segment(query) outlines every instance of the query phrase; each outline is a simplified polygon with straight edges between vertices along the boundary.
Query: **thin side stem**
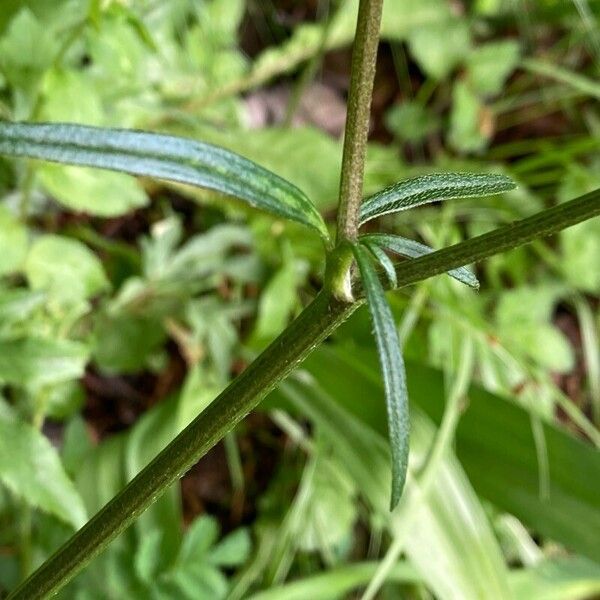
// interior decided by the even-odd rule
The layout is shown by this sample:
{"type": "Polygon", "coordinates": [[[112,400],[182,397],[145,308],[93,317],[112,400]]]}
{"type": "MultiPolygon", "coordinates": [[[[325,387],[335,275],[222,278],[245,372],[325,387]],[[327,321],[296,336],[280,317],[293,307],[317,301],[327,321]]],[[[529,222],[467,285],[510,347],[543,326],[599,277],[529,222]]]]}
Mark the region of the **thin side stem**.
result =
{"type": "Polygon", "coordinates": [[[458,267],[478,262],[493,255],[527,244],[539,238],[551,235],[578,223],[600,215],[600,188],[575,199],[538,213],[524,219],[496,229],[490,232],[440,250],[419,258],[405,261],[398,264],[396,270],[398,287],[407,286],[458,267]]]}
{"type": "Polygon", "coordinates": [[[357,237],[359,218],[359,209],[362,198],[364,166],[369,128],[371,103],[379,37],[383,0],[361,0],[359,7],[356,34],[353,48],[350,85],[341,173],[337,227],[337,239],[338,243],[344,240],[354,242],[357,237]]]}
{"type": "MultiPolygon", "coordinates": [[[[185,429],[149,465],[35,572],[10,595],[8,599],[31,600],[46,598],[56,592],[80,571],[202,456],[231,430],[321,342],[331,333],[361,304],[360,300],[352,304],[336,300],[331,294],[322,291],[290,326],[185,429]]],[[[550,234],[600,214],[600,189],[521,221],[418,259],[402,262],[397,269],[398,281],[404,286],[522,245],[538,237],[550,234]]]]}

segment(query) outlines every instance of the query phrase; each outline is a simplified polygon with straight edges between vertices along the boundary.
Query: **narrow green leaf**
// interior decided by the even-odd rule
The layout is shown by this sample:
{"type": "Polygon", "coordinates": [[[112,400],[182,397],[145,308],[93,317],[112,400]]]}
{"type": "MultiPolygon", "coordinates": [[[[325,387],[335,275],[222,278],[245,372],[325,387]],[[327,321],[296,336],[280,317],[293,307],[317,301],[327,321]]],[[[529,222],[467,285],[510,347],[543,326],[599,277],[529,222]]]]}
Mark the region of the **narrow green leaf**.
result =
{"type": "MultiPolygon", "coordinates": [[[[250,596],[248,600],[304,600],[309,597],[313,600],[329,600],[336,598],[347,597],[356,588],[366,586],[377,570],[379,563],[374,562],[360,562],[335,566],[325,571],[300,578],[259,591],[250,596]]],[[[420,583],[421,579],[416,569],[409,562],[401,561],[390,570],[387,581],[397,583],[420,583]]]]}
{"type": "Polygon", "coordinates": [[[397,286],[397,277],[393,263],[382,247],[375,242],[374,242],[365,238],[369,236],[362,236],[360,240],[369,250],[378,261],[384,270],[387,277],[393,289],[397,286]]]}
{"type": "MultiPolygon", "coordinates": [[[[382,387],[376,358],[373,364],[370,356],[363,364],[364,351],[357,356],[352,352],[328,344],[319,347],[305,365],[314,377],[291,378],[270,396],[274,406],[293,409],[313,423],[332,445],[333,456],[338,460],[340,477],[347,473],[355,481],[377,518],[381,517],[392,540],[404,539],[404,555],[420,575],[422,582],[436,598],[509,598],[506,571],[501,551],[484,510],[460,464],[450,451],[445,455],[434,482],[424,497],[416,477],[410,480],[406,493],[406,502],[389,518],[385,519],[388,499],[387,480],[389,469],[385,436],[386,422],[385,411],[379,403],[375,406],[364,399],[382,397],[382,387]],[[415,497],[419,499],[419,509],[407,515],[406,509],[415,497]],[[369,421],[377,418],[377,431],[373,430],[369,421]]],[[[421,410],[411,411],[411,449],[420,465],[429,451],[434,434],[432,424],[421,410]]],[[[438,401],[443,405],[443,389],[438,401]]]]}
{"type": "MultiPolygon", "coordinates": [[[[600,563],[600,501],[596,482],[600,480],[600,454],[597,449],[552,424],[543,425],[549,461],[549,496],[540,495],[538,456],[529,413],[516,399],[508,399],[492,394],[473,383],[468,393],[469,407],[462,416],[456,431],[456,454],[477,494],[503,511],[514,515],[526,525],[541,535],[564,545],[571,550],[600,563]],[[518,488],[506,485],[507,481],[518,482],[518,488]]],[[[385,411],[365,403],[363,398],[381,395],[381,384],[376,377],[377,355],[374,348],[355,349],[351,352],[344,348],[323,345],[303,364],[328,394],[334,395],[343,406],[376,431],[385,434],[386,424],[385,411]]],[[[406,365],[413,407],[421,409],[436,423],[440,423],[444,410],[444,374],[424,364],[409,360],[406,365]]]]}
{"type": "Polygon", "coordinates": [[[292,184],[258,165],[225,149],[191,139],[139,131],[93,127],[64,123],[41,123],[33,124],[0,122],[0,154],[28,157],[61,163],[120,171],[135,175],[154,177],[210,189],[245,200],[251,205],[279,216],[299,222],[314,228],[327,240],[328,234],[324,221],[314,206],[304,193],[292,184]]]}
{"type": "Polygon", "coordinates": [[[530,567],[514,570],[511,574],[511,582],[515,600],[527,600],[533,598],[547,600],[573,600],[600,597],[600,566],[596,563],[579,556],[568,556],[551,559],[546,559],[530,567]]]}
{"type": "MultiPolygon", "coordinates": [[[[415,241],[399,236],[388,234],[369,234],[360,237],[361,243],[367,244],[371,250],[374,247],[384,248],[406,257],[413,258],[419,258],[435,251],[433,248],[415,241]]],[[[461,282],[475,289],[479,289],[479,282],[473,273],[465,267],[459,267],[459,268],[448,271],[448,275],[461,282]]],[[[385,267],[387,274],[387,268],[385,267]]]]}
{"type": "Polygon", "coordinates": [[[366,199],[361,206],[360,224],[382,215],[401,211],[432,202],[467,197],[492,195],[511,190],[517,186],[508,176],[498,174],[455,173],[425,175],[402,181],[392,185],[366,199]]]}
{"type": "Polygon", "coordinates": [[[384,291],[367,251],[361,245],[353,245],[352,249],[359,267],[373,323],[376,342],[382,371],[388,415],[388,428],[392,459],[392,483],[391,510],[397,505],[403,491],[408,465],[409,435],[409,414],[405,370],[395,323],[389,306],[386,301],[384,291]]]}

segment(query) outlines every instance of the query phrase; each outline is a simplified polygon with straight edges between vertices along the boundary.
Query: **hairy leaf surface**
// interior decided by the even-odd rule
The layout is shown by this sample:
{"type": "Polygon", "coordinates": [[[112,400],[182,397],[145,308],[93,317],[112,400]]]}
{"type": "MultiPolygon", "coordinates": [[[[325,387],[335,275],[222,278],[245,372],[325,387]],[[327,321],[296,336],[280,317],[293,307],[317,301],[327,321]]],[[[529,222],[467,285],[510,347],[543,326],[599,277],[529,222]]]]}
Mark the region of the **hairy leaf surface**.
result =
{"type": "Polygon", "coordinates": [[[392,287],[393,288],[397,287],[397,277],[393,263],[384,250],[376,241],[365,239],[361,236],[361,241],[370,251],[380,264],[384,271],[392,287]]]}
{"type": "Polygon", "coordinates": [[[63,123],[41,123],[33,124],[0,122],[0,153],[11,156],[21,156],[74,165],[102,168],[136,175],[154,177],[210,189],[245,200],[251,205],[281,217],[297,221],[316,229],[324,239],[328,237],[327,229],[319,213],[303,192],[287,181],[254,163],[225,149],[190,139],[133,130],[102,128],[63,123]]]}
{"type": "Polygon", "coordinates": [[[404,180],[390,186],[366,199],[361,206],[360,219],[361,224],[379,216],[404,210],[432,202],[467,197],[493,195],[516,188],[515,183],[507,176],[499,174],[451,173],[426,175],[404,180]]]}
{"type": "Polygon", "coordinates": [[[401,496],[405,481],[408,466],[409,432],[408,397],[405,370],[395,323],[382,286],[366,249],[359,245],[354,245],[353,251],[359,267],[372,319],[384,384],[388,416],[388,428],[392,459],[392,484],[391,509],[396,506],[401,496]]]}
{"type": "MultiPolygon", "coordinates": [[[[431,253],[435,251],[433,248],[415,241],[399,236],[388,234],[370,234],[361,236],[360,241],[368,245],[370,249],[378,247],[387,249],[400,255],[411,258],[417,258],[431,253]]],[[[473,273],[465,267],[460,267],[447,272],[451,277],[475,289],[479,289],[479,282],[473,273]]],[[[389,270],[384,266],[386,272],[389,270]]]]}

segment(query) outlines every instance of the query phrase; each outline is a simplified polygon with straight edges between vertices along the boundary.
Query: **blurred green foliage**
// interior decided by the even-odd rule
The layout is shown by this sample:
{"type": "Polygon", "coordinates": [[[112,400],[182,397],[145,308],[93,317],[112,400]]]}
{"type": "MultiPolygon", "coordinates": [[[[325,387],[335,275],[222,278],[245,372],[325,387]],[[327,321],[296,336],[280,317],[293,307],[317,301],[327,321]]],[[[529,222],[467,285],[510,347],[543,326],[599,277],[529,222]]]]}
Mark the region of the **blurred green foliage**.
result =
{"type": "MultiPolygon", "coordinates": [[[[413,443],[406,506],[388,514],[388,464],[380,388],[367,315],[361,311],[293,379],[271,395],[262,410],[287,440],[274,442],[260,426],[245,424],[231,439],[221,469],[227,470],[225,500],[183,514],[181,488],[173,488],[61,594],[60,598],[336,598],[365,586],[379,573],[386,582],[380,597],[501,598],[587,598],[600,593],[598,454],[600,406],[599,366],[600,222],[597,218],[562,232],[559,237],[491,259],[477,270],[483,288],[476,294],[444,276],[390,297],[414,388],[413,443]],[[454,444],[445,450],[434,485],[423,492],[421,477],[448,397],[466,388],[454,444]],[[248,477],[259,474],[267,455],[274,464],[261,487],[248,477]],[[228,514],[242,494],[250,505],[240,518],[228,514]],[[388,565],[384,558],[396,544],[402,555],[388,565]]],[[[111,173],[25,161],[0,161],[0,590],[7,592],[128,481],[223,388],[236,372],[286,326],[322,277],[319,237],[295,224],[264,215],[213,193],[111,173]],[[138,385],[136,418],[104,428],[116,406],[89,383],[100,379],[113,395],[138,385]]],[[[599,187],[600,116],[593,85],[599,73],[599,2],[463,2],[386,0],[382,33],[394,94],[376,118],[380,131],[369,147],[365,195],[405,177],[437,170],[499,171],[518,180],[520,188],[497,199],[471,198],[382,218],[383,229],[439,248],[599,187]],[[539,75],[523,60],[532,58],[561,68],[555,77],[539,75]]],[[[321,3],[320,20],[280,21],[278,38],[273,26],[288,4],[218,0],[40,1],[5,0],[0,11],[0,116],[10,120],[61,121],[172,132],[223,145],[295,182],[328,217],[336,204],[342,142],[308,124],[292,129],[279,122],[251,131],[246,96],[272,83],[296,86],[307,59],[328,60],[347,51],[352,38],[357,1],[321,3]],[[251,31],[264,37],[253,55],[244,48],[251,31]]]]}

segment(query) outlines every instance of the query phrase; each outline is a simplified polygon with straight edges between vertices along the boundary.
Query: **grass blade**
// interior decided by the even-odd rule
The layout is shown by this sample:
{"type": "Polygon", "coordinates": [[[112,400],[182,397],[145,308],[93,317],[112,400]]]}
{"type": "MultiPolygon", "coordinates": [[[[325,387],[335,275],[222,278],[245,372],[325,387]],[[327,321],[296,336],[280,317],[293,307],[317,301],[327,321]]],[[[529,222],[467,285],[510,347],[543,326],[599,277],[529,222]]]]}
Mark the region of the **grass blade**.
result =
{"type": "Polygon", "coordinates": [[[210,189],[245,200],[251,205],[279,216],[299,222],[316,229],[324,239],[328,239],[328,232],[323,219],[306,195],[294,185],[262,167],[228,150],[191,139],[132,130],[101,128],[65,123],[18,123],[0,122],[0,154],[18,157],[26,157],[73,165],[92,167],[124,172],[134,175],[154,177],[210,189]]]}
{"type": "Polygon", "coordinates": [[[376,217],[405,210],[436,201],[468,197],[492,195],[511,190],[516,187],[515,183],[507,176],[499,174],[451,173],[425,175],[402,181],[392,185],[366,199],[361,206],[360,219],[360,225],[376,217]]]}
{"type": "Polygon", "coordinates": [[[375,336],[383,378],[388,416],[388,430],[392,460],[392,482],[391,509],[395,508],[401,496],[405,482],[408,465],[409,431],[408,397],[404,364],[401,352],[395,323],[382,286],[366,249],[359,245],[353,245],[352,249],[359,267],[373,323],[375,336]]]}
{"type": "MultiPolygon", "coordinates": [[[[515,399],[508,399],[486,391],[476,384],[472,384],[468,393],[469,407],[462,415],[456,431],[455,452],[478,495],[490,502],[502,511],[515,515],[524,525],[543,537],[564,545],[572,551],[600,563],[600,515],[597,483],[600,479],[600,456],[597,449],[552,424],[543,424],[549,459],[549,498],[542,498],[539,490],[537,449],[531,429],[530,413],[515,399]],[[518,481],[518,494],[513,486],[506,486],[507,481],[518,481]]],[[[365,404],[364,398],[381,396],[381,383],[378,377],[378,359],[375,348],[346,348],[330,345],[319,348],[304,365],[325,391],[334,395],[342,405],[372,429],[385,436],[387,416],[382,408],[365,404]]],[[[444,378],[441,371],[409,359],[406,363],[414,418],[416,410],[421,409],[436,423],[440,423],[444,410],[444,378]]]]}
{"type": "MultiPolygon", "coordinates": [[[[418,258],[436,251],[428,246],[412,240],[399,236],[388,234],[370,234],[359,237],[361,242],[367,244],[369,248],[376,247],[382,247],[409,258],[418,258]]],[[[479,289],[479,282],[473,273],[465,267],[459,267],[459,268],[448,271],[449,275],[458,281],[467,285],[475,289],[479,289]]]]}

